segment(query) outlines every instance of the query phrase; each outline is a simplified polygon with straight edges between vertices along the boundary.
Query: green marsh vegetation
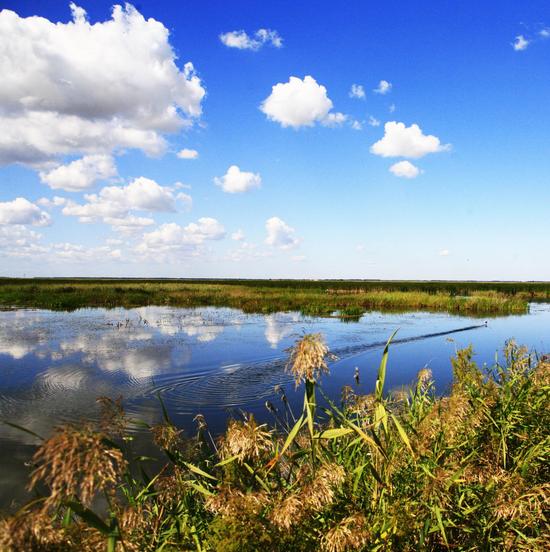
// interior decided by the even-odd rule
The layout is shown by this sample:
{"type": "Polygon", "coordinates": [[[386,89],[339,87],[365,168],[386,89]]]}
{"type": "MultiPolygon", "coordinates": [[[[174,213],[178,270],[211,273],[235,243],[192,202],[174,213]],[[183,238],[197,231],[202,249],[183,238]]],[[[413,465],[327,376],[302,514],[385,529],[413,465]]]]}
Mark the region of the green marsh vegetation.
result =
{"type": "Polygon", "coordinates": [[[490,314],[525,313],[529,301],[550,301],[550,283],[474,282],[412,282],[328,280],[167,280],[55,279],[0,279],[0,305],[7,307],[17,306],[69,310],[85,307],[136,307],[150,305],[166,305],[184,307],[216,306],[238,308],[248,313],[265,313],[281,311],[298,311],[310,315],[328,316],[338,313],[344,316],[356,317],[369,310],[394,311],[414,310],[445,311],[452,313],[484,316],[490,314]]]}
{"type": "Polygon", "coordinates": [[[274,426],[260,425],[249,415],[230,421],[225,434],[217,440],[211,438],[205,420],[199,416],[197,435],[185,438],[164,411],[164,423],[148,428],[165,462],[161,470],[152,470],[151,459],[133,453],[129,427],[138,423],[127,418],[119,402],[102,399],[104,416],[100,425],[63,426],[41,444],[34,457],[30,484],[37,497],[15,514],[0,521],[0,550],[144,551],[148,550],[251,551],[262,549],[273,551],[422,550],[548,550],[550,535],[546,511],[550,494],[550,358],[536,357],[510,341],[504,349],[504,363],[482,371],[472,360],[472,349],[459,350],[452,360],[454,380],[448,396],[436,397],[430,370],[421,370],[409,390],[391,393],[385,387],[390,342],[385,348],[378,371],[374,393],[362,397],[345,387],[338,405],[324,397],[320,375],[328,370],[329,351],[320,335],[304,335],[290,351],[288,368],[304,392],[303,411],[276,417],[274,426]]]}

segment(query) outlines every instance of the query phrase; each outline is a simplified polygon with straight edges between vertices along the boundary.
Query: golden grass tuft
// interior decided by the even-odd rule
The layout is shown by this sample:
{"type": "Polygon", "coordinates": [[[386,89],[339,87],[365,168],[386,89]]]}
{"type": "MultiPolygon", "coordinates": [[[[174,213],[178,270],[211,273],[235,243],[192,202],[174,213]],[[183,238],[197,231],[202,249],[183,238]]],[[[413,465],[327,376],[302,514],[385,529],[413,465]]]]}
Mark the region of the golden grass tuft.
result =
{"type": "Polygon", "coordinates": [[[205,504],[207,509],[212,513],[232,517],[257,515],[269,504],[269,496],[265,491],[251,492],[245,493],[238,489],[226,487],[221,487],[216,494],[207,498],[205,504]]]}
{"type": "Polygon", "coordinates": [[[365,516],[361,514],[354,514],[345,518],[325,533],[321,540],[321,549],[324,552],[349,552],[363,549],[369,540],[369,532],[365,516]]]}
{"type": "Polygon", "coordinates": [[[328,356],[329,350],[321,334],[307,334],[295,342],[295,345],[288,350],[289,354],[289,360],[287,364],[287,370],[294,376],[296,388],[304,381],[314,382],[321,374],[329,372],[326,360],[328,356]]]}
{"type": "Polygon", "coordinates": [[[31,476],[29,489],[33,489],[39,482],[45,483],[49,489],[49,494],[44,503],[45,509],[62,501],[78,499],[83,505],[89,506],[96,493],[104,491],[112,493],[126,467],[127,463],[121,450],[107,443],[104,435],[95,432],[87,425],[79,429],[69,425],[56,430],[52,436],[42,444],[33,457],[33,462],[36,466],[31,476]]]}
{"type": "Polygon", "coordinates": [[[272,450],[273,443],[272,438],[271,431],[266,430],[266,424],[258,425],[253,416],[249,415],[244,421],[230,420],[225,434],[220,443],[220,455],[223,460],[234,457],[241,463],[246,460],[255,461],[259,460],[264,454],[272,450]]]}

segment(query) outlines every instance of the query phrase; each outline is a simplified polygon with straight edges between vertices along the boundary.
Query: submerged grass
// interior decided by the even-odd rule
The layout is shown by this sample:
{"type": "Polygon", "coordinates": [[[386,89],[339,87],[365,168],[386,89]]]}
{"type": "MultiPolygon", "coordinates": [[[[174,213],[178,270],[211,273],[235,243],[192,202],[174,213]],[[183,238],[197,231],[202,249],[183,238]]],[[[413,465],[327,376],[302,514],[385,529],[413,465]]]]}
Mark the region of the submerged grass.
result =
{"type": "Polygon", "coordinates": [[[472,349],[459,350],[453,361],[454,381],[448,397],[435,397],[430,370],[422,369],[410,391],[393,394],[384,392],[389,346],[385,347],[373,395],[358,396],[348,387],[339,406],[327,399],[323,410],[316,404],[316,394],[323,393],[318,376],[325,370],[328,351],[320,335],[306,335],[291,349],[288,368],[305,387],[304,406],[299,418],[285,418],[271,405],[277,421],[272,429],[258,424],[251,415],[230,422],[226,433],[217,442],[211,439],[202,417],[196,437],[184,440],[165,412],[165,423],[150,430],[167,463],[157,474],[150,473],[148,458],[134,456],[125,426],[129,423],[119,405],[103,399],[106,415],[96,430],[66,426],[44,441],[34,457],[31,483],[37,498],[14,515],[0,520],[0,550],[136,551],[159,550],[274,551],[487,550],[549,550],[550,529],[546,515],[550,491],[550,358],[536,358],[511,342],[505,346],[505,363],[483,372],[472,361],[472,349]]]}
{"type": "Polygon", "coordinates": [[[310,315],[329,316],[337,313],[344,317],[355,318],[370,310],[395,311],[411,310],[446,311],[451,313],[479,315],[527,312],[527,301],[550,300],[550,284],[500,283],[464,283],[462,288],[457,282],[372,282],[346,281],[212,281],[112,280],[0,279],[0,305],[7,307],[15,306],[45,308],[57,310],[71,310],[84,307],[136,307],[150,305],[164,305],[186,307],[212,306],[238,308],[248,313],[267,313],[281,311],[298,311],[310,315]]]}

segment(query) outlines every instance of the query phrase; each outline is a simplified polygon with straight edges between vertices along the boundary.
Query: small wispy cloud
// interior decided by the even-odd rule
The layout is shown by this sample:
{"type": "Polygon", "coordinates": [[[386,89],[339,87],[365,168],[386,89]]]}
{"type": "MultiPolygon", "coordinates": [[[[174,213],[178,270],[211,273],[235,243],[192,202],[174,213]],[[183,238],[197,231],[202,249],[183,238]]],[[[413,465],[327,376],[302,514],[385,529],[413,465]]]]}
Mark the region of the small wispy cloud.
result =
{"type": "Polygon", "coordinates": [[[244,30],[240,30],[223,33],[219,35],[220,41],[227,47],[245,50],[251,50],[256,51],[265,45],[270,45],[276,48],[281,48],[283,45],[283,39],[276,30],[266,29],[263,28],[256,31],[253,35],[249,35],[244,30]]]}
{"type": "Polygon", "coordinates": [[[511,44],[515,52],[516,51],[524,51],[534,43],[545,40],[550,38],[550,27],[544,26],[538,26],[538,30],[534,30],[527,28],[525,32],[516,36],[514,40],[511,44]]]}
{"type": "Polygon", "coordinates": [[[448,249],[444,249],[440,251],[439,252],[439,256],[441,256],[445,257],[450,255],[450,251],[448,249]]]}
{"type": "Polygon", "coordinates": [[[349,97],[357,99],[365,99],[366,95],[365,91],[363,86],[358,84],[352,84],[349,94],[349,97]]]}
{"type": "Polygon", "coordinates": [[[524,35],[517,35],[513,43],[512,44],[514,50],[517,51],[522,51],[526,50],[529,45],[531,41],[527,39],[526,39],[524,35]]]}
{"type": "Polygon", "coordinates": [[[371,115],[370,115],[368,120],[368,124],[373,127],[377,127],[381,125],[380,120],[377,119],[371,115]]]}
{"type": "Polygon", "coordinates": [[[393,84],[385,80],[381,80],[378,85],[373,91],[377,94],[385,95],[391,91],[393,84]]]}
{"type": "Polygon", "coordinates": [[[184,148],[177,153],[177,157],[181,159],[197,159],[199,155],[199,154],[197,150],[193,149],[184,148]]]}

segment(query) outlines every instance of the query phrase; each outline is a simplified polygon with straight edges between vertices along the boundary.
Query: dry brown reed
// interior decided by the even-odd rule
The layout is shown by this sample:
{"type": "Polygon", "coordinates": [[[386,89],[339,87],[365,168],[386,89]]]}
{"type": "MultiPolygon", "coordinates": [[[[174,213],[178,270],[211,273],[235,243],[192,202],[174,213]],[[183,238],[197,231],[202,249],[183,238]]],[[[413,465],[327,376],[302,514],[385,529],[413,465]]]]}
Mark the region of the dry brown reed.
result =
{"type": "Polygon", "coordinates": [[[216,494],[207,498],[205,503],[208,510],[216,514],[232,517],[257,515],[269,504],[269,496],[265,491],[251,492],[245,493],[238,489],[231,488],[223,486],[216,494]]]}
{"type": "Polygon", "coordinates": [[[349,552],[363,549],[367,543],[369,538],[369,533],[365,516],[361,514],[353,514],[345,518],[325,533],[321,540],[321,549],[325,552],[349,552]]]}
{"type": "Polygon", "coordinates": [[[307,334],[295,342],[295,345],[288,350],[289,354],[289,360],[287,364],[287,370],[294,376],[296,388],[304,381],[314,382],[323,373],[328,373],[327,359],[329,350],[321,334],[316,334],[307,334]]]}
{"type": "Polygon", "coordinates": [[[267,430],[265,424],[258,425],[251,414],[243,421],[232,420],[228,423],[228,427],[224,436],[221,440],[219,449],[222,459],[226,459],[234,457],[241,463],[246,460],[257,461],[267,452],[271,450],[273,445],[272,436],[272,432],[267,430]]]}
{"type": "MultiPolygon", "coordinates": [[[[318,512],[333,503],[336,494],[345,479],[345,470],[341,465],[331,463],[320,466],[314,478],[309,482],[305,484],[297,491],[287,496],[275,506],[270,515],[271,522],[278,527],[286,530],[293,526],[298,524],[307,516],[314,512],[318,512]]],[[[298,481],[304,476],[298,475],[298,481]]]]}
{"type": "Polygon", "coordinates": [[[57,429],[54,433],[37,451],[33,457],[33,464],[37,466],[32,473],[29,488],[33,488],[40,482],[45,483],[50,492],[44,503],[45,508],[67,500],[77,499],[84,505],[90,505],[96,493],[105,491],[111,493],[119,481],[120,476],[126,468],[127,463],[121,450],[106,442],[104,435],[95,432],[88,425],[78,429],[70,425],[57,429]]]}

